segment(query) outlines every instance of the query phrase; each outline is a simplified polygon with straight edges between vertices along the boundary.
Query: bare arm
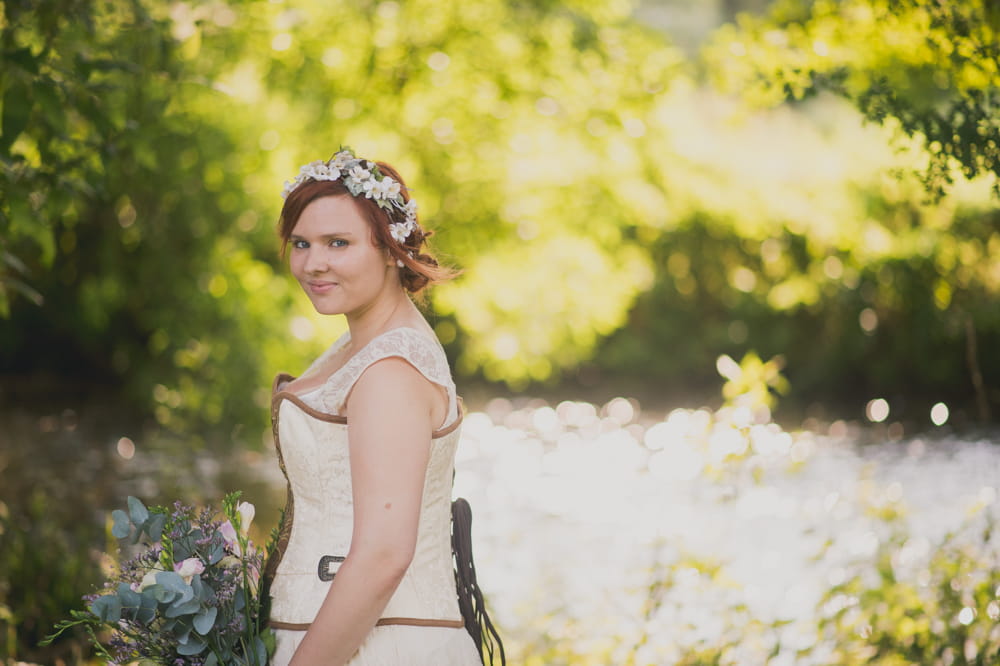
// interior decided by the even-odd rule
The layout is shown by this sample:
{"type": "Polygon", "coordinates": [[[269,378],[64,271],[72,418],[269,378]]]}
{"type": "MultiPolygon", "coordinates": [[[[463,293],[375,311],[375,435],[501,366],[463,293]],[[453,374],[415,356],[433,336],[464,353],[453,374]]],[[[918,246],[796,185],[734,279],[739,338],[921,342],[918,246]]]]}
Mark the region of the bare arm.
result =
{"type": "Polygon", "coordinates": [[[346,663],[355,653],[380,616],[411,562],[416,543],[425,473],[429,458],[435,401],[440,399],[432,385],[409,364],[398,358],[388,358],[370,366],[353,387],[347,408],[350,460],[353,490],[354,520],[351,548],[335,577],[320,610],[293,658],[290,666],[337,665],[346,663]]]}

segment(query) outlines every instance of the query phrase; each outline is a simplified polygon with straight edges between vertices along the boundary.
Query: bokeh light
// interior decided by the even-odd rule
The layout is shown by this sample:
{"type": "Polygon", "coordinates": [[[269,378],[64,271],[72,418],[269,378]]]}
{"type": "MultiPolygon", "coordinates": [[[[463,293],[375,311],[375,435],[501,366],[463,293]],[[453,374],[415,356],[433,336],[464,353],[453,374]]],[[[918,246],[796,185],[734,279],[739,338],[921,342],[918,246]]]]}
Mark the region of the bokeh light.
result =
{"type": "Polygon", "coordinates": [[[933,424],[937,426],[942,426],[948,421],[950,413],[946,404],[942,402],[938,402],[930,409],[930,417],[933,424]]]}
{"type": "Polygon", "coordinates": [[[880,423],[884,421],[889,417],[890,409],[888,402],[882,398],[878,398],[869,401],[866,406],[865,411],[867,419],[874,423],[880,423]]]}

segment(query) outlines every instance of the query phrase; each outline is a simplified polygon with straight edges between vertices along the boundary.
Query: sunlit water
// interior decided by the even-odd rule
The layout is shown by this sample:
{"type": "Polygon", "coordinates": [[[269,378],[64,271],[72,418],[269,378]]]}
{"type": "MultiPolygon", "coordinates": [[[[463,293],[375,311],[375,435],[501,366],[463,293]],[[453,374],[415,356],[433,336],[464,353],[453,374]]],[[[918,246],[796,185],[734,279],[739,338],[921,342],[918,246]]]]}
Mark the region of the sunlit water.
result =
{"type": "MultiPolygon", "coordinates": [[[[470,500],[474,511],[473,534],[479,579],[515,664],[545,653],[544,664],[670,664],[688,648],[733,642],[737,663],[762,664],[780,635],[782,650],[769,664],[824,663],[825,646],[816,644],[816,607],[823,592],[849,575],[851,564],[871,558],[891,528],[875,514],[896,511],[910,536],[904,555],[915,562],[929,555],[936,542],[976,512],[996,504],[1000,479],[1000,448],[988,438],[960,440],[946,437],[857,445],[858,431],[835,438],[808,432],[789,433],[744,409],[675,410],[666,415],[641,412],[635,402],[619,398],[603,406],[567,401],[551,407],[537,400],[517,409],[503,398],[465,416],[454,493],[470,500]],[[781,631],[750,631],[748,620],[791,620],[781,631]],[[810,657],[794,656],[797,649],[812,646],[810,657]]],[[[272,454],[246,456],[241,482],[264,482],[276,499],[283,494],[283,482],[272,454]]]]}
{"type": "MultiPolygon", "coordinates": [[[[872,557],[888,528],[872,514],[890,507],[906,515],[911,558],[925,557],[934,543],[978,509],[996,503],[1000,468],[1000,448],[987,441],[913,440],[867,447],[809,433],[788,434],[773,424],[754,424],[747,410],[675,410],[661,420],[636,413],[635,405],[619,399],[600,408],[581,402],[514,410],[503,400],[466,418],[454,491],[470,500],[475,510],[474,534],[480,580],[502,626],[526,652],[553,643],[564,644],[566,654],[609,655],[612,663],[622,663],[634,653],[637,663],[668,664],[687,646],[716,644],[739,620],[725,612],[743,603],[756,620],[794,620],[782,633],[783,653],[769,663],[807,663],[793,652],[816,642],[815,609],[822,591],[845,578],[848,563],[872,557]],[[650,584],[670,574],[672,585],[650,611],[650,584]]],[[[762,663],[774,637],[743,641],[744,663],[762,663]]],[[[812,659],[822,662],[822,645],[812,659]]]]}

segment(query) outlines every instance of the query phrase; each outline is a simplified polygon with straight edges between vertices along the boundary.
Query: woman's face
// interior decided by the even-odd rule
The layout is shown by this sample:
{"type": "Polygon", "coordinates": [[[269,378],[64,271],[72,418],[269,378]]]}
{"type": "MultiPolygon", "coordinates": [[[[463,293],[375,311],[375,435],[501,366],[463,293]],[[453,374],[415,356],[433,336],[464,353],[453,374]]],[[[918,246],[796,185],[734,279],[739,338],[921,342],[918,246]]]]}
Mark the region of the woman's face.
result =
{"type": "Polygon", "coordinates": [[[375,246],[369,226],[350,195],[317,198],[304,209],[290,235],[290,269],[320,314],[357,314],[369,309],[387,290],[401,288],[394,262],[388,252],[375,246]]]}

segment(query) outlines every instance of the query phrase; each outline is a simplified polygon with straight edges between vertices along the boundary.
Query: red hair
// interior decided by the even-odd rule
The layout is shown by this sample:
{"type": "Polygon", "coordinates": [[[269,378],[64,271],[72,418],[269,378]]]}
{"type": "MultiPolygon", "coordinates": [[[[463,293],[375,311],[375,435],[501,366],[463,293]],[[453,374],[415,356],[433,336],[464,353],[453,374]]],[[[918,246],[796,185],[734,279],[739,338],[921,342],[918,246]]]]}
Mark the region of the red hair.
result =
{"type": "MultiPolygon", "coordinates": [[[[291,235],[302,213],[311,202],[322,197],[348,196],[352,199],[370,228],[372,240],[375,246],[387,250],[394,259],[403,264],[399,271],[401,284],[408,292],[416,294],[429,285],[445,281],[455,276],[455,271],[441,266],[434,257],[422,248],[433,231],[421,229],[419,222],[403,243],[396,241],[390,233],[389,223],[402,221],[393,217],[399,215],[398,211],[389,211],[380,207],[374,199],[352,195],[342,180],[328,181],[317,181],[308,179],[293,190],[285,200],[279,217],[278,232],[282,242],[281,253],[283,257],[291,235]]],[[[399,182],[404,201],[410,201],[409,193],[402,178],[394,168],[384,162],[377,162],[379,172],[399,182]]]]}

